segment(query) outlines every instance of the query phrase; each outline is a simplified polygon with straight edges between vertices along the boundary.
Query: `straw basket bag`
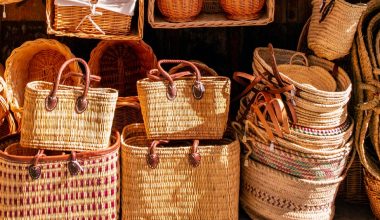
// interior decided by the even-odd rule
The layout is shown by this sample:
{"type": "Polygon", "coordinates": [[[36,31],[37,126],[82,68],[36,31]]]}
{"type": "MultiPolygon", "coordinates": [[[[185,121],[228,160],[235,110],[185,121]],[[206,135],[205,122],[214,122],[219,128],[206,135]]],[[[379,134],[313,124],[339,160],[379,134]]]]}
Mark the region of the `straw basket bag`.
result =
{"type": "Polygon", "coordinates": [[[147,219],[238,219],[239,178],[240,174],[240,148],[239,141],[228,133],[222,140],[194,142],[191,146],[191,142],[175,141],[168,144],[148,141],[145,136],[138,136],[142,127],[137,127],[136,137],[131,135],[132,129],[130,125],[124,129],[121,154],[122,168],[122,218],[131,220],[143,218],[147,219]]]}
{"type": "Polygon", "coordinates": [[[335,209],[334,202],[340,182],[344,179],[346,170],[339,178],[331,180],[324,180],[318,181],[301,179],[294,177],[261,164],[250,159],[246,166],[242,166],[242,175],[240,203],[242,207],[252,219],[260,218],[281,220],[284,219],[313,219],[328,220],[333,219],[335,209]]]}
{"type": "Polygon", "coordinates": [[[9,94],[7,85],[5,81],[1,76],[0,78],[0,138],[5,136],[11,134],[15,133],[18,129],[16,121],[10,109],[9,102],[10,98],[8,97],[8,93],[9,94]]]}
{"type": "Polygon", "coordinates": [[[203,4],[204,0],[156,0],[158,8],[162,14],[165,18],[167,20],[170,22],[186,22],[194,20],[199,13],[200,13],[203,6],[203,4]]]}
{"type": "MultiPolygon", "coordinates": [[[[7,219],[118,219],[119,209],[119,156],[120,136],[118,132],[114,132],[111,137],[110,144],[107,148],[101,150],[67,155],[58,155],[50,156],[40,152],[32,156],[27,156],[27,151],[22,155],[14,155],[12,150],[10,153],[4,152],[7,140],[3,138],[1,142],[0,161],[0,209],[0,219],[7,219]],[[78,164],[81,168],[77,173],[70,169],[72,163],[78,164]]],[[[10,142],[14,142],[16,137],[10,136],[10,142]]],[[[15,143],[11,146],[19,144],[15,143]]]]}
{"type": "Polygon", "coordinates": [[[101,76],[102,79],[100,84],[93,85],[117,89],[119,92],[118,107],[115,112],[113,126],[121,132],[124,126],[132,123],[143,122],[140,108],[136,108],[136,105],[130,105],[138,100],[128,96],[136,96],[137,94],[136,82],[140,79],[145,78],[148,71],[156,67],[157,65],[156,57],[151,47],[143,41],[102,41],[91,51],[90,60],[88,64],[93,75],[101,76]]]}
{"type": "Polygon", "coordinates": [[[368,6],[364,4],[352,4],[343,0],[313,0],[312,3],[313,7],[310,25],[308,35],[308,47],[313,50],[317,56],[331,60],[343,57],[349,53],[355,35],[358,22],[362,14],[368,6]]]}
{"type": "MultiPolygon", "coordinates": [[[[6,59],[6,69],[4,74],[4,78],[7,84],[9,94],[8,94],[11,110],[14,112],[17,122],[20,123],[21,119],[22,108],[24,103],[24,95],[26,84],[31,81],[43,80],[44,81],[53,82],[56,78],[59,69],[65,61],[74,57],[69,48],[63,44],[53,39],[38,39],[33,41],[28,41],[12,51],[11,55],[6,59]]],[[[64,75],[70,72],[80,72],[79,66],[72,64],[64,71],[64,75]]],[[[65,81],[65,84],[70,85],[78,85],[80,82],[80,78],[71,77],[71,78],[65,81]]]]}
{"type": "Polygon", "coordinates": [[[221,139],[226,128],[229,108],[230,94],[230,81],[228,77],[216,76],[202,77],[198,68],[193,63],[182,60],[162,60],[158,62],[158,69],[151,70],[148,78],[137,81],[138,94],[147,135],[149,139],[221,139]],[[160,66],[167,63],[172,64],[184,63],[192,68],[192,73],[187,71],[170,75],[160,66]],[[185,77],[193,73],[196,77],[185,77]]]}
{"type": "Polygon", "coordinates": [[[20,144],[24,147],[55,150],[73,150],[77,151],[94,150],[108,146],[118,93],[116,89],[102,88],[89,88],[90,80],[90,71],[85,61],[79,58],[74,58],[65,62],[62,66],[54,83],[38,81],[28,83],[26,88],[23,121],[21,128],[21,137],[20,144]],[[74,61],[78,61],[84,65],[86,70],[86,79],[84,88],[72,86],[68,86],[60,85],[61,76],[65,68],[74,61]]]}
{"type": "Polygon", "coordinates": [[[220,4],[226,14],[226,15],[228,19],[237,20],[251,20],[259,18],[262,14],[260,13],[266,2],[266,0],[220,0],[220,4]]]}

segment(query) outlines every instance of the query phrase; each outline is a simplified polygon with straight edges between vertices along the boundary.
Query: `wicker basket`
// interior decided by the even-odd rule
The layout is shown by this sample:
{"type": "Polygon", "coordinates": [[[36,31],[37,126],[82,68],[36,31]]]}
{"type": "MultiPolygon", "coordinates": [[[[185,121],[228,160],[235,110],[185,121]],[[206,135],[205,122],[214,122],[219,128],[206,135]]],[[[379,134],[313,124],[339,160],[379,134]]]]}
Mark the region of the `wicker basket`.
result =
{"type": "Polygon", "coordinates": [[[27,84],[25,94],[25,101],[21,131],[21,137],[20,144],[24,147],[38,148],[40,149],[80,151],[95,150],[109,146],[109,138],[111,131],[118,94],[117,90],[106,88],[89,88],[90,80],[90,72],[89,68],[84,60],[79,58],[72,58],[64,63],[60,69],[55,82],[54,83],[39,81],[31,82],[27,84]],[[82,63],[86,70],[85,74],[86,78],[85,87],[69,86],[60,85],[60,79],[63,71],[69,64],[76,61],[82,63]]]}
{"type": "Polygon", "coordinates": [[[9,94],[7,85],[5,81],[1,76],[0,79],[0,138],[5,136],[11,134],[15,133],[18,129],[16,121],[10,109],[9,102],[10,98],[8,96],[9,94]]]}
{"type": "MultiPolygon", "coordinates": [[[[4,78],[8,87],[7,91],[11,109],[15,113],[15,118],[20,124],[22,108],[24,103],[24,93],[27,82],[41,80],[53,82],[56,78],[56,76],[60,67],[65,61],[74,57],[69,48],[56,40],[48,39],[38,39],[36,40],[26,42],[19,47],[13,50],[11,54],[6,61],[6,69],[4,74],[4,78]]],[[[80,72],[79,66],[73,64],[63,73],[74,72],[80,72]]],[[[77,85],[80,83],[80,78],[73,78],[70,80],[66,80],[66,84],[77,85]]]]}
{"type": "MultiPolygon", "coordinates": [[[[230,82],[229,78],[220,76],[202,77],[197,67],[190,62],[182,60],[162,60],[158,62],[159,70],[153,69],[149,74],[149,78],[137,81],[138,94],[147,135],[149,139],[221,139],[226,128],[229,108],[230,94],[230,82]],[[192,67],[192,71],[195,73],[196,77],[182,77],[181,73],[169,75],[160,65],[170,63],[174,64],[183,63],[192,67]]],[[[184,72],[190,74],[190,72],[184,72]]]]}
{"type": "MultiPolygon", "coordinates": [[[[98,151],[80,153],[68,155],[52,156],[47,156],[43,154],[38,154],[34,156],[17,156],[4,153],[4,145],[1,141],[2,148],[0,152],[0,185],[0,205],[1,209],[0,216],[1,219],[77,219],[81,218],[90,219],[117,219],[119,208],[119,156],[120,136],[118,132],[113,132],[111,139],[111,146],[98,151]],[[74,164],[79,164],[79,169],[73,169],[74,164]]],[[[12,143],[16,137],[10,136],[12,143]]]]}
{"type": "Polygon", "coordinates": [[[378,33],[377,31],[375,42],[375,52],[377,65],[380,66],[380,30],[378,33]]]}
{"type": "Polygon", "coordinates": [[[198,147],[191,146],[191,143],[170,143],[164,147],[149,148],[150,142],[143,136],[131,136],[131,128],[126,127],[123,132],[121,156],[122,166],[122,219],[129,219],[203,219],[238,219],[239,178],[240,174],[240,150],[239,141],[232,136],[226,135],[223,140],[209,141],[201,141],[198,147]],[[147,161],[147,156],[151,152],[159,157],[159,162],[155,168],[151,168],[147,161]],[[196,151],[201,157],[200,163],[196,168],[191,157],[196,151]]]}
{"type": "Polygon", "coordinates": [[[200,13],[203,6],[203,1],[205,0],[156,0],[158,8],[167,21],[172,22],[186,22],[194,20],[199,13],[200,13]]]}
{"type": "MultiPolygon", "coordinates": [[[[97,7],[95,11],[97,13],[92,13],[91,5],[81,6],[61,6],[55,5],[55,0],[47,0],[46,3],[47,30],[48,34],[54,34],[60,36],[64,36],[86,38],[91,38],[113,40],[141,40],[143,35],[144,13],[144,0],[131,0],[138,5],[138,10],[134,9],[136,16],[128,15],[112,11],[97,7]],[[99,13],[101,15],[93,15],[99,13]],[[91,18],[93,22],[91,22],[89,18],[91,18]]],[[[115,7],[112,4],[111,7],[115,7]]]]}
{"type": "Polygon", "coordinates": [[[143,122],[141,111],[140,109],[129,105],[124,106],[122,105],[131,101],[134,102],[133,98],[124,98],[127,96],[136,96],[137,94],[136,82],[140,79],[145,78],[148,71],[157,66],[156,57],[151,47],[143,41],[101,41],[92,51],[90,57],[89,66],[92,74],[100,76],[102,79],[100,85],[96,85],[94,86],[108,87],[118,89],[120,97],[118,103],[119,108],[116,109],[113,125],[116,128],[121,132],[124,126],[131,123],[143,122]]]}
{"type": "Polygon", "coordinates": [[[364,4],[352,4],[343,0],[328,0],[324,6],[324,8],[322,2],[325,0],[313,0],[312,3],[313,7],[310,25],[308,35],[308,47],[314,51],[317,56],[331,60],[343,57],[349,53],[355,34],[358,22],[363,12],[368,7],[364,4]]]}
{"type": "Polygon", "coordinates": [[[254,219],[274,219],[278,220],[287,219],[298,219],[302,220],[309,219],[329,220],[333,219],[335,210],[334,201],[340,182],[345,178],[345,173],[340,177],[333,180],[327,180],[320,181],[306,180],[293,177],[269,167],[263,165],[250,159],[247,166],[242,166],[242,172],[241,193],[240,200],[242,208],[246,211],[249,216],[254,219]]]}
{"type": "Polygon", "coordinates": [[[261,12],[266,2],[266,0],[220,0],[220,4],[226,14],[226,15],[228,19],[237,20],[250,20],[259,18],[261,16],[261,12]]]}

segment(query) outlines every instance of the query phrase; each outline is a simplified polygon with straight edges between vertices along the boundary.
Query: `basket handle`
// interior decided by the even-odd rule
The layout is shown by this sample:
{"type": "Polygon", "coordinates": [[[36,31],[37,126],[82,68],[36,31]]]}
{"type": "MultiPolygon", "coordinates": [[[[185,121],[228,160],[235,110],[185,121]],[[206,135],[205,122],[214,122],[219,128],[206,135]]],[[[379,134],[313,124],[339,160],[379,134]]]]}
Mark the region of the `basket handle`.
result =
{"type": "MultiPolygon", "coordinates": [[[[193,97],[198,100],[202,99],[203,95],[205,91],[205,87],[201,81],[201,74],[198,68],[191,62],[184,60],[162,60],[158,61],[158,69],[154,69],[152,70],[148,73],[148,77],[151,79],[157,80],[166,80],[170,83],[168,83],[167,92],[167,96],[168,100],[173,100],[176,98],[177,94],[177,89],[174,82],[174,77],[170,75],[170,74],[163,69],[162,64],[183,64],[187,66],[190,66],[194,71],[196,78],[192,87],[193,97]],[[158,72],[158,77],[154,75],[158,72]],[[160,74],[163,78],[164,79],[159,78],[160,74]]],[[[176,78],[180,78],[182,76],[178,74],[176,78]]],[[[183,75],[187,75],[189,74],[185,74],[183,75]]]]}
{"type": "Polygon", "coordinates": [[[75,61],[82,63],[85,68],[85,85],[84,90],[82,95],[77,98],[75,106],[75,110],[78,114],[82,113],[86,110],[88,105],[87,94],[89,89],[90,81],[90,70],[87,64],[83,59],[79,58],[74,58],[67,60],[61,67],[57,76],[57,78],[53,85],[53,89],[47,97],[46,96],[45,103],[45,110],[50,111],[54,110],[57,105],[58,101],[57,93],[61,77],[63,72],[67,66],[71,63],[75,61]]]}
{"type": "Polygon", "coordinates": [[[309,65],[308,59],[307,58],[304,53],[298,52],[297,52],[293,54],[290,59],[289,64],[294,65],[292,64],[299,63],[300,63],[300,64],[308,67],[309,65]],[[294,59],[297,57],[301,57],[302,59],[303,60],[298,60],[294,59]]]}
{"type": "MultiPolygon", "coordinates": [[[[167,140],[156,140],[151,143],[151,144],[148,150],[147,161],[148,165],[150,168],[155,169],[158,165],[160,161],[159,155],[157,154],[156,149],[159,146],[157,145],[166,144],[170,142],[167,140]]],[[[194,140],[191,148],[191,152],[189,155],[189,163],[194,167],[198,167],[200,164],[201,160],[201,156],[199,152],[198,153],[199,140],[194,140]]]]}
{"type": "Polygon", "coordinates": [[[134,108],[139,109],[141,108],[139,100],[137,96],[129,96],[127,97],[118,97],[116,105],[116,108],[126,107],[130,107],[134,108]]]}

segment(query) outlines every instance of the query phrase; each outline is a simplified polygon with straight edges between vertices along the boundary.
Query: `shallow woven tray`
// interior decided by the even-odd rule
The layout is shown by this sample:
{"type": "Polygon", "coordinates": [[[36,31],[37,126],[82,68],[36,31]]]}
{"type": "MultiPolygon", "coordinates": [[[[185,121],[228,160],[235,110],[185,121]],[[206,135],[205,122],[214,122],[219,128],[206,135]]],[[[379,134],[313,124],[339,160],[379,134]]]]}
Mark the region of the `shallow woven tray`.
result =
{"type": "MultiPolygon", "coordinates": [[[[138,0],[136,6],[135,13],[132,19],[131,28],[129,34],[109,34],[111,35],[105,34],[95,33],[73,32],[65,30],[57,30],[54,25],[55,21],[54,22],[55,17],[54,0],[47,0],[46,3],[47,30],[47,34],[53,34],[57,36],[66,36],[70,37],[89,38],[101,39],[114,40],[138,40],[142,39],[143,35],[144,17],[144,0],[138,0]]],[[[81,21],[79,19],[78,23],[81,21]]]]}
{"type": "Polygon", "coordinates": [[[148,21],[153,28],[167,28],[171,29],[184,28],[209,27],[216,27],[239,26],[251,26],[266,25],[273,22],[274,18],[275,0],[267,0],[265,9],[263,13],[259,18],[255,20],[243,21],[239,21],[231,20],[227,19],[224,13],[201,13],[194,21],[178,23],[172,23],[164,20],[162,16],[158,14],[158,10],[155,6],[155,0],[148,0],[148,21]]]}

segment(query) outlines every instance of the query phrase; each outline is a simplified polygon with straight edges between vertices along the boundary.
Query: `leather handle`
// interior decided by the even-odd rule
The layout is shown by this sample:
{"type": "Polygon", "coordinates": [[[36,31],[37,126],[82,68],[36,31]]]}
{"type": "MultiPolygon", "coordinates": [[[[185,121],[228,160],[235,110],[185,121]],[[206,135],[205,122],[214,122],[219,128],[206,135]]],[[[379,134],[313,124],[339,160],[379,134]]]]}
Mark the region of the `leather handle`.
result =
{"type": "MultiPolygon", "coordinates": [[[[80,77],[84,78],[84,75],[82,73],[76,72],[70,72],[62,76],[62,84],[64,84],[67,79],[71,77],[80,77]]],[[[94,75],[90,75],[90,81],[97,82],[97,83],[101,81],[101,77],[99,76],[94,75]]]]}
{"type": "Polygon", "coordinates": [[[325,2],[326,4],[325,0],[324,0],[322,4],[320,9],[321,17],[319,21],[319,23],[323,22],[327,16],[332,10],[335,4],[335,0],[331,0],[326,6],[325,2]]]}
{"type": "MultiPolygon", "coordinates": [[[[154,69],[149,72],[148,77],[151,79],[157,78],[155,80],[161,79],[158,75],[158,79],[156,75],[156,74],[160,75],[164,78],[163,79],[168,81],[167,94],[168,101],[169,100],[173,100],[176,98],[177,94],[177,89],[176,87],[173,79],[183,77],[177,75],[177,77],[173,78],[168,72],[163,69],[162,65],[165,64],[183,64],[183,65],[191,67],[194,72],[196,79],[194,82],[192,89],[194,99],[201,100],[205,91],[205,87],[201,81],[201,74],[199,70],[196,66],[196,65],[191,62],[184,60],[160,60],[157,65],[158,69],[154,69]]],[[[188,74],[183,75],[184,76],[188,74]]]]}
{"type": "Polygon", "coordinates": [[[82,63],[85,68],[85,85],[84,90],[82,95],[77,98],[75,107],[75,111],[79,114],[84,112],[87,108],[88,104],[88,100],[86,99],[89,88],[90,82],[90,70],[87,64],[83,59],[79,58],[74,58],[67,60],[61,67],[57,76],[56,80],[53,85],[53,88],[49,95],[46,97],[45,102],[45,110],[50,111],[54,110],[57,105],[58,101],[57,93],[60,82],[61,77],[66,67],[71,63],[77,61],[80,63],[82,63]]]}
{"type": "Polygon", "coordinates": [[[193,144],[191,148],[191,153],[189,155],[189,161],[190,165],[192,165],[194,167],[198,167],[200,164],[201,160],[201,156],[199,152],[198,153],[199,140],[195,140],[194,139],[193,144]]]}
{"type": "Polygon", "coordinates": [[[38,151],[37,155],[33,158],[32,164],[30,165],[28,169],[30,177],[34,180],[36,180],[40,178],[42,171],[42,170],[41,166],[38,165],[39,159],[43,156],[47,156],[44,154],[44,150],[38,150],[38,151]]]}
{"type": "Polygon", "coordinates": [[[282,80],[277,67],[277,64],[275,56],[274,51],[273,45],[270,43],[269,42],[268,46],[272,61],[272,68],[273,74],[278,83],[281,87],[284,87],[285,85],[283,81],[282,80]]]}

